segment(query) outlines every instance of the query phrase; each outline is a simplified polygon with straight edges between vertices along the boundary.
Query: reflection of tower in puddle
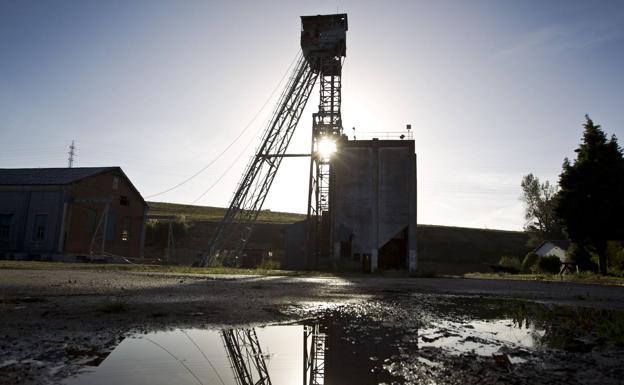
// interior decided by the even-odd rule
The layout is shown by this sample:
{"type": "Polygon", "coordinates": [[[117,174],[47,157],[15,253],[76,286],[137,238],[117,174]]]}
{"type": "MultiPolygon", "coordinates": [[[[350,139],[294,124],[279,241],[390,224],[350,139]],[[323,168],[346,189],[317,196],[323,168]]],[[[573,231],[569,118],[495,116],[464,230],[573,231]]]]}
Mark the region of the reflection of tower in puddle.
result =
{"type": "Polygon", "coordinates": [[[254,327],[247,329],[225,329],[221,331],[221,335],[234,375],[237,385],[272,385],[271,380],[267,368],[265,360],[265,356],[262,352],[254,327]]]}
{"type": "MultiPolygon", "coordinates": [[[[173,359],[173,366],[159,366],[160,374],[171,379],[181,376],[192,376],[198,384],[247,385],[295,385],[303,379],[303,385],[341,385],[352,383],[363,385],[376,385],[382,382],[390,383],[396,379],[385,367],[384,361],[393,362],[400,356],[418,349],[414,329],[396,328],[328,316],[316,324],[271,326],[258,330],[254,328],[228,328],[220,330],[159,332],[130,339],[117,356],[96,375],[104,377],[127,369],[128,363],[123,354],[139,349],[150,350],[149,354],[133,363],[137,365],[155,360],[159,363],[171,364],[165,356],[151,352],[154,348],[140,341],[147,341],[173,359]],[[267,346],[272,347],[277,353],[268,355],[267,346]],[[194,352],[195,348],[203,359],[194,352]],[[185,336],[190,344],[184,342],[185,336]]],[[[143,379],[141,373],[131,376],[143,379]]]]}
{"type": "Polygon", "coordinates": [[[303,345],[304,364],[303,375],[303,385],[319,385],[325,383],[325,362],[326,340],[326,335],[320,332],[320,328],[318,324],[313,325],[315,326],[304,326],[303,345]]]}
{"type": "MultiPolygon", "coordinates": [[[[265,360],[266,356],[261,349],[255,329],[225,329],[220,332],[237,385],[272,385],[265,360]]],[[[320,331],[320,327],[317,323],[315,326],[303,326],[303,385],[321,385],[325,383],[325,369],[326,335],[320,331]]]]}

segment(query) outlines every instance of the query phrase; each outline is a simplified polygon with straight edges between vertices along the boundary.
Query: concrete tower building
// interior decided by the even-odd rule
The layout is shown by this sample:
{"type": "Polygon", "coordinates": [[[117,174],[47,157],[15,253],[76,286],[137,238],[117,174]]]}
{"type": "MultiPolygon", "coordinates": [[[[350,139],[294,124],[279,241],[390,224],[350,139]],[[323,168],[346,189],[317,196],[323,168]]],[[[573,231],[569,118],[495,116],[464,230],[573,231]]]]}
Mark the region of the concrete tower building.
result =
{"type": "Polygon", "coordinates": [[[309,268],[314,269],[336,268],[343,270],[353,270],[376,271],[380,269],[408,269],[411,273],[417,270],[417,171],[414,141],[410,139],[382,140],[348,140],[344,135],[336,144],[336,150],[329,159],[330,169],[330,178],[328,200],[328,209],[322,212],[320,239],[320,252],[317,259],[309,257],[310,237],[306,232],[314,232],[313,223],[304,221],[289,226],[285,232],[285,267],[293,269],[309,268]]]}
{"type": "Polygon", "coordinates": [[[404,268],[415,271],[417,267],[416,242],[417,207],[416,184],[416,157],[413,140],[344,140],[338,143],[336,154],[332,155],[330,189],[330,258],[334,266],[355,268],[359,265],[368,270],[404,268]]]}

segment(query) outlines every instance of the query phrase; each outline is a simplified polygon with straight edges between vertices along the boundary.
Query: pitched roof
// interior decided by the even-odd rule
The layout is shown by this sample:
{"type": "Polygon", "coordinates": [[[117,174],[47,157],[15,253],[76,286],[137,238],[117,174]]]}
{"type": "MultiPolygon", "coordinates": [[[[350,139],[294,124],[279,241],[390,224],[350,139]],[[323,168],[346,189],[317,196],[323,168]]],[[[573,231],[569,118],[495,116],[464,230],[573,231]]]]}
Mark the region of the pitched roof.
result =
{"type": "Polygon", "coordinates": [[[571,242],[567,240],[550,240],[550,242],[562,249],[565,250],[567,250],[571,244],[571,242]]]}
{"type": "Polygon", "coordinates": [[[537,247],[533,250],[535,251],[539,250],[542,246],[548,243],[550,243],[560,248],[565,251],[568,249],[571,244],[571,241],[567,240],[545,240],[537,247]]]}
{"type": "Polygon", "coordinates": [[[83,168],[35,168],[13,169],[0,169],[0,185],[60,185],[69,184],[91,176],[110,171],[119,169],[119,167],[85,167],[83,168]]]}

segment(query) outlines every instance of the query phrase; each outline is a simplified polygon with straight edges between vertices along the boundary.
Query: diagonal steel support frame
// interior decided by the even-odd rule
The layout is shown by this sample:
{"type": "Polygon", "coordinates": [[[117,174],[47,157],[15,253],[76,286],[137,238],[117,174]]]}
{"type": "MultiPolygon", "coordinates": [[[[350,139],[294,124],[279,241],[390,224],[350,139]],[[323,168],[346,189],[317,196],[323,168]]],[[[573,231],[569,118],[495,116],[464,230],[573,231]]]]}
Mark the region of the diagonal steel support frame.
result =
{"type": "Polygon", "coordinates": [[[239,385],[253,385],[252,374],[244,358],[245,356],[241,345],[244,345],[244,341],[240,340],[236,330],[232,329],[228,329],[221,332],[221,336],[225,347],[228,354],[227,355],[234,373],[236,382],[239,385]]]}
{"type": "Polygon", "coordinates": [[[253,363],[255,370],[258,375],[258,380],[254,383],[257,385],[272,385],[265,359],[256,333],[254,328],[250,329],[246,329],[245,331],[251,352],[251,355],[253,359],[253,363]]]}
{"type": "Polygon", "coordinates": [[[221,335],[236,381],[237,385],[272,385],[271,381],[264,357],[255,329],[226,329],[221,331],[221,335]],[[254,379],[257,374],[258,380],[254,379]]]}
{"type": "Polygon", "coordinates": [[[284,155],[307,102],[318,77],[318,73],[313,70],[314,66],[300,54],[294,70],[281,96],[276,109],[262,139],[261,145],[247,167],[242,179],[239,183],[226,214],[216,229],[211,239],[208,253],[202,259],[203,266],[218,263],[236,262],[230,260],[240,257],[250,236],[253,225],[260,211],[283,158],[282,156],[262,156],[266,154],[279,155],[284,155]]]}

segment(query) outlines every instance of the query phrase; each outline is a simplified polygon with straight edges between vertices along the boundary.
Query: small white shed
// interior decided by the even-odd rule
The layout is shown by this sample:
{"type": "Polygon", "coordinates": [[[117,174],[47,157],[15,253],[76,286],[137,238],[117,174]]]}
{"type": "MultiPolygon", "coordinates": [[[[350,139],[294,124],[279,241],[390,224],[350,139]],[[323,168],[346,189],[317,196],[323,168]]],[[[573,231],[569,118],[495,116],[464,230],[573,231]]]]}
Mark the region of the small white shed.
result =
{"type": "Polygon", "coordinates": [[[548,240],[541,243],[534,251],[538,255],[541,257],[550,256],[555,256],[559,258],[561,262],[566,262],[567,259],[566,254],[571,242],[566,240],[548,240]]]}

